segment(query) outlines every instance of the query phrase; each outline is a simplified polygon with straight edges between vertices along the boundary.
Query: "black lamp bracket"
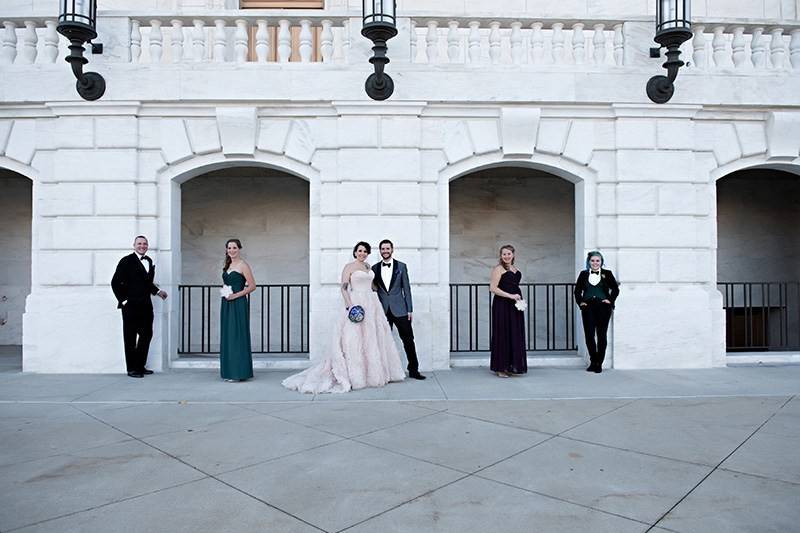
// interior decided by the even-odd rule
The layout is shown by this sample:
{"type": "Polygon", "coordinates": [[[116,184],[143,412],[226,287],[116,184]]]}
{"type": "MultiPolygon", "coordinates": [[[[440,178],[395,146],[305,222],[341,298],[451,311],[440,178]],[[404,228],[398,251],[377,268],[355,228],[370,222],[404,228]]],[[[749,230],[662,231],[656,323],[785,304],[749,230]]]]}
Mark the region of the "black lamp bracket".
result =
{"type": "Polygon", "coordinates": [[[73,73],[76,78],[76,90],[82,98],[88,101],[93,101],[102,97],[105,91],[106,85],[104,78],[100,74],[93,72],[83,72],[83,67],[88,61],[84,56],[84,52],[83,39],[73,38],[69,46],[70,54],[64,59],[71,65],[73,73]]]}

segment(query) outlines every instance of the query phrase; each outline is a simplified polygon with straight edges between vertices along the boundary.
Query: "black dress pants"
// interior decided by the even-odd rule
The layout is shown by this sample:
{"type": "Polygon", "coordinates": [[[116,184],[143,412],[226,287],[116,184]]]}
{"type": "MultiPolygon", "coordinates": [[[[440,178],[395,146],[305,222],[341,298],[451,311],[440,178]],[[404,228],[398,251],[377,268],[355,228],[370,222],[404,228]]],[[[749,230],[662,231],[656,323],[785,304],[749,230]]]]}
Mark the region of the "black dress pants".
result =
{"type": "Polygon", "coordinates": [[[413,330],[411,322],[406,315],[399,317],[395,317],[389,310],[386,315],[391,327],[396,326],[405,350],[408,362],[408,370],[410,374],[414,374],[418,372],[418,361],[415,347],[413,330]]]}
{"type": "Polygon", "coordinates": [[[600,300],[594,299],[587,303],[581,310],[586,345],[590,356],[590,365],[594,367],[601,367],[604,360],[607,346],[607,332],[613,308],[610,304],[604,303],[600,300]]]}
{"type": "Polygon", "coordinates": [[[142,372],[145,368],[149,347],[153,334],[153,321],[154,317],[152,305],[148,302],[143,303],[130,301],[122,307],[123,329],[123,334],[127,372],[142,372]]]}

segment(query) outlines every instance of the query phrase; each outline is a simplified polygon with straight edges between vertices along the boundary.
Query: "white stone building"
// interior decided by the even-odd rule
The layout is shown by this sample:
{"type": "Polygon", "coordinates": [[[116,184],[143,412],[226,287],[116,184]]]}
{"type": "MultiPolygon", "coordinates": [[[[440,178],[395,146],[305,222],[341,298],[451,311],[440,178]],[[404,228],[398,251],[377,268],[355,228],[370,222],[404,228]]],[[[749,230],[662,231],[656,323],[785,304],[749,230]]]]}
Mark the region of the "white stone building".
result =
{"type": "Polygon", "coordinates": [[[662,72],[663,59],[651,59],[655,0],[397,0],[399,35],[388,43],[395,94],[383,103],[370,100],[363,91],[372,44],[360,34],[360,0],[99,0],[98,39],[105,47],[86,67],[105,76],[108,88],[103,99],[87,103],[77,96],[64,40],[55,31],[55,0],[4,0],[0,6],[0,228],[0,345],[21,345],[25,372],[115,372],[124,370],[120,316],[108,284],[116,264],[138,233],[148,235],[160,285],[171,297],[157,302],[151,367],[214,366],[218,283],[225,239],[239,236],[262,289],[251,297],[253,342],[260,367],[299,367],[324,354],[335,314],[340,311],[338,278],[356,240],[393,239],[397,258],[408,263],[414,288],[416,337],[422,370],[482,362],[487,355],[488,274],[500,244],[514,243],[534,310],[528,314],[531,364],[580,364],[581,332],[568,292],[588,250],[600,248],[623,286],[611,330],[608,365],[621,369],[724,366],[734,361],[797,360],[800,343],[800,0],[694,0],[692,10],[694,38],[684,44],[674,98],[664,106],[651,103],[644,92],[647,79],[662,72]]]}

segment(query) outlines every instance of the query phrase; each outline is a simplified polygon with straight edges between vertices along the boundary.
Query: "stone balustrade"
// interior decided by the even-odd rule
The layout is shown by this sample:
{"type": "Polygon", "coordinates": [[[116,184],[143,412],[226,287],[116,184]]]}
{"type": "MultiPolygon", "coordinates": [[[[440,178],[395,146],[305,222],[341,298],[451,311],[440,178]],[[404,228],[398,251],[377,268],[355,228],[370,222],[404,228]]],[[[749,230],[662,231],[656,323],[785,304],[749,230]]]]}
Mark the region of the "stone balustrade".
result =
{"type": "Polygon", "coordinates": [[[795,26],[775,27],[744,25],[705,24],[701,21],[693,24],[694,37],[683,45],[683,58],[690,61],[689,68],[709,71],[731,69],[741,72],[757,70],[778,70],[791,69],[796,72],[800,72],[800,27],[795,26]]]}
{"type": "MultiPolygon", "coordinates": [[[[351,19],[344,15],[326,16],[307,12],[293,18],[282,12],[261,11],[252,15],[238,11],[232,16],[126,17],[128,34],[117,38],[125,47],[123,53],[102,60],[150,64],[203,63],[347,63],[352,39],[364,39],[357,31],[350,31],[351,19]]],[[[634,66],[626,55],[631,50],[645,51],[652,42],[629,42],[637,33],[628,33],[622,20],[586,20],[460,19],[427,17],[406,19],[411,34],[405,45],[410,45],[411,62],[418,65],[491,66],[499,65],[566,66],[589,69],[634,66]]],[[[788,23],[780,26],[749,24],[729,24],[699,20],[693,25],[694,37],[684,44],[682,58],[691,70],[713,72],[800,71],[800,24],[788,23]]],[[[0,66],[53,63],[67,54],[67,41],[56,32],[57,20],[38,18],[0,19],[0,66]]],[[[389,47],[402,42],[402,34],[389,47]]]]}
{"type": "Polygon", "coordinates": [[[623,66],[625,39],[622,21],[588,22],[566,22],[558,20],[523,20],[479,19],[464,21],[432,18],[428,19],[412,19],[411,57],[413,63],[434,64],[487,65],[507,64],[512,65],[564,65],[623,66]]]}
{"type": "Polygon", "coordinates": [[[2,20],[2,29],[0,29],[0,65],[46,63],[55,63],[57,58],[64,55],[66,51],[67,41],[56,30],[57,20],[31,19],[22,21],[14,20],[2,20]]]}
{"type": "Polygon", "coordinates": [[[210,62],[217,63],[276,62],[280,63],[299,62],[345,63],[350,43],[349,19],[341,17],[335,18],[304,18],[300,19],[259,17],[223,18],[200,17],[188,18],[131,18],[130,49],[130,60],[134,63],[153,63],[210,62]]]}

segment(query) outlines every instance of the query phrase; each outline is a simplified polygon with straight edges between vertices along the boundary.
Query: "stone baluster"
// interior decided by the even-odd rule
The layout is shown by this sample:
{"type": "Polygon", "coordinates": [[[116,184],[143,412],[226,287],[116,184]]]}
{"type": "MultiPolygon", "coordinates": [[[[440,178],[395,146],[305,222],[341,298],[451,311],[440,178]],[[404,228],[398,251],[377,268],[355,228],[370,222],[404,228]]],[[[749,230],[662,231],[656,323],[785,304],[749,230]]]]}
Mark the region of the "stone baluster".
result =
{"type": "Polygon", "coordinates": [[[346,63],[348,57],[351,43],[350,32],[350,23],[349,19],[345,19],[342,23],[342,37],[343,35],[342,44],[343,55],[346,63]]]}
{"type": "Polygon", "coordinates": [[[745,43],[744,32],[745,28],[740,26],[734,28],[733,32],[732,47],[732,59],[735,68],[743,68],[746,62],[745,43]]]}
{"type": "Polygon", "coordinates": [[[771,36],[770,49],[770,57],[773,69],[783,69],[784,67],[786,50],[785,49],[785,44],[783,38],[783,28],[775,28],[770,31],[771,36]]]}
{"type": "Polygon", "coordinates": [[[52,20],[48,20],[44,22],[46,27],[44,38],[44,56],[47,63],[55,63],[58,57],[59,51],[58,52],[59,36],[57,29],[57,22],[52,20]]]}
{"type": "Polygon", "coordinates": [[[426,55],[429,64],[437,63],[438,59],[438,47],[439,41],[438,22],[434,21],[430,21],[427,23],[426,44],[426,55]]]}
{"type": "Polygon", "coordinates": [[[458,62],[460,55],[460,49],[459,22],[457,21],[450,21],[448,24],[449,28],[447,37],[448,47],[448,58],[450,63],[454,63],[458,62]]]}
{"type": "Polygon", "coordinates": [[[572,27],[573,31],[572,36],[573,56],[575,64],[583,64],[585,61],[585,38],[583,29],[585,25],[582,23],[575,23],[572,27]]]}
{"type": "Polygon", "coordinates": [[[620,66],[624,66],[624,41],[623,24],[617,24],[613,26],[614,32],[613,44],[614,54],[614,59],[615,65],[620,66]]]}
{"type": "Polygon", "coordinates": [[[193,62],[204,62],[206,55],[206,43],[205,22],[200,19],[194,19],[193,22],[192,40],[193,46],[193,62]]]}
{"type": "Polygon", "coordinates": [[[334,41],[332,27],[332,21],[326,19],[321,21],[322,29],[320,36],[320,53],[323,63],[328,63],[332,62],[334,49],[334,41]]]}
{"type": "Polygon", "coordinates": [[[24,21],[25,29],[22,38],[22,46],[19,54],[17,58],[18,63],[31,64],[36,62],[38,38],[36,31],[36,23],[32,21],[24,21]]]}
{"type": "Polygon", "coordinates": [[[225,21],[221,19],[216,19],[214,22],[215,28],[213,34],[213,48],[212,53],[213,61],[217,63],[225,63],[225,55],[227,46],[227,42],[225,28],[225,21]]]}
{"type": "Polygon", "coordinates": [[[277,51],[278,53],[278,61],[281,63],[286,63],[290,61],[291,51],[291,41],[290,24],[288,20],[283,19],[279,20],[278,41],[277,51]]]}
{"type": "Polygon", "coordinates": [[[162,58],[163,44],[163,34],[161,28],[161,20],[150,20],[151,30],[149,36],[150,63],[160,63],[162,58]]]}
{"type": "Polygon", "coordinates": [[[263,63],[267,62],[269,53],[269,43],[268,22],[264,19],[259,19],[256,21],[257,25],[257,29],[255,37],[256,41],[255,49],[257,61],[263,63]]]}
{"type": "Polygon", "coordinates": [[[713,28],[714,36],[712,40],[713,56],[715,67],[722,68],[729,66],[729,59],[730,57],[727,51],[727,41],[724,34],[725,26],[717,26],[713,28]]]}
{"type": "Polygon", "coordinates": [[[754,67],[758,69],[762,69],[766,67],[766,43],[763,36],[764,29],[760,27],[753,29],[751,44],[751,61],[754,67]]]}
{"type": "Polygon", "coordinates": [[[417,21],[412,19],[410,22],[410,55],[412,64],[417,62],[418,44],[417,21]]]}
{"type": "Polygon", "coordinates": [[[704,33],[705,27],[704,25],[693,25],[692,28],[694,36],[692,40],[693,56],[693,61],[696,68],[703,70],[707,69],[706,38],[704,33]]]}
{"type": "Polygon", "coordinates": [[[563,23],[554,23],[552,26],[552,53],[553,63],[557,65],[563,64],[564,60],[564,46],[565,38],[563,32],[563,23]]]}
{"type": "Polygon", "coordinates": [[[131,23],[130,47],[131,53],[131,63],[137,63],[140,61],[141,51],[141,42],[142,38],[140,26],[140,22],[137,20],[132,20],[131,23]]]}
{"type": "Polygon", "coordinates": [[[246,19],[236,19],[235,22],[236,28],[234,34],[234,50],[235,62],[238,64],[246,63],[247,59],[249,45],[248,28],[246,19]]]}
{"type": "Polygon", "coordinates": [[[311,62],[312,48],[311,20],[304,19],[300,21],[301,28],[299,38],[299,45],[298,47],[301,63],[307,63],[311,62]]]}
{"type": "Polygon", "coordinates": [[[481,54],[480,31],[480,22],[476,21],[471,21],[469,24],[470,32],[469,30],[468,40],[469,56],[470,64],[476,65],[480,63],[481,54]]]}
{"type": "Polygon", "coordinates": [[[9,21],[4,21],[3,25],[5,29],[0,40],[2,42],[2,46],[0,49],[0,63],[5,64],[12,64],[17,54],[17,47],[16,24],[9,21]]]}
{"type": "Polygon", "coordinates": [[[790,61],[792,66],[794,70],[800,70],[800,29],[796,29],[791,31],[791,38],[789,46],[790,50],[790,61]]]}
{"type": "Polygon", "coordinates": [[[596,65],[601,65],[605,64],[606,54],[606,47],[605,24],[599,23],[593,26],[594,31],[593,40],[593,58],[596,65]]]}
{"type": "Polygon", "coordinates": [[[542,31],[543,23],[541,22],[535,22],[531,24],[532,33],[531,40],[531,59],[533,64],[538,65],[543,63],[544,51],[544,36],[542,31]]]}
{"type": "Polygon", "coordinates": [[[183,22],[178,19],[173,19],[171,22],[172,30],[170,36],[171,59],[173,63],[180,63],[183,59],[184,49],[184,45],[183,22]]]}
{"type": "Polygon", "coordinates": [[[490,60],[492,64],[496,64],[500,62],[501,54],[501,45],[500,22],[494,21],[490,23],[489,46],[489,50],[490,60]]]}
{"type": "Polygon", "coordinates": [[[525,54],[523,47],[523,38],[521,28],[523,23],[516,21],[511,23],[511,34],[510,38],[512,63],[516,65],[522,64],[523,58],[525,54]]]}

